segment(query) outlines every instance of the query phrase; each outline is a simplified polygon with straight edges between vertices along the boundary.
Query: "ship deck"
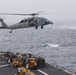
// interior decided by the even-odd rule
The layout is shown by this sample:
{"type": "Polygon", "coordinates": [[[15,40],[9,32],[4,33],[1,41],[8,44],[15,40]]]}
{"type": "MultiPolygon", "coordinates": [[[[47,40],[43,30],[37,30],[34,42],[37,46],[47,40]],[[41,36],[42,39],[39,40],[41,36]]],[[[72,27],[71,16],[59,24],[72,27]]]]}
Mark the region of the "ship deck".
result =
{"type": "MultiPolygon", "coordinates": [[[[34,74],[39,75],[75,75],[70,72],[66,70],[64,70],[61,68],[54,66],[56,65],[51,65],[46,63],[46,66],[43,68],[35,69],[37,70],[31,69],[31,70],[34,74]]],[[[6,59],[1,56],[0,57],[0,75],[17,75],[17,68],[13,68],[11,64],[10,68],[9,66],[6,62],[6,59]]]]}

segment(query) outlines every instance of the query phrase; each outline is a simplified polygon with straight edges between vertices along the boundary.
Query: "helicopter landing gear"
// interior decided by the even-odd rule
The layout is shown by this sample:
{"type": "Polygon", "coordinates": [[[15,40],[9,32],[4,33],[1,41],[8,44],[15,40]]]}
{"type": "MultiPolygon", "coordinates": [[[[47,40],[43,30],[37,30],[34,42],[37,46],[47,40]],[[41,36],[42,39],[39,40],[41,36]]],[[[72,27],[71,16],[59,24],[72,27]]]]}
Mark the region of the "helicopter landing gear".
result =
{"type": "Polygon", "coordinates": [[[53,22],[50,23],[53,25],[53,22]]]}
{"type": "Polygon", "coordinates": [[[38,26],[35,26],[35,29],[38,29],[38,26]]]}
{"type": "Polygon", "coordinates": [[[43,26],[41,26],[41,29],[43,29],[43,26]]]}
{"type": "Polygon", "coordinates": [[[9,32],[12,33],[12,30],[9,32]]]}

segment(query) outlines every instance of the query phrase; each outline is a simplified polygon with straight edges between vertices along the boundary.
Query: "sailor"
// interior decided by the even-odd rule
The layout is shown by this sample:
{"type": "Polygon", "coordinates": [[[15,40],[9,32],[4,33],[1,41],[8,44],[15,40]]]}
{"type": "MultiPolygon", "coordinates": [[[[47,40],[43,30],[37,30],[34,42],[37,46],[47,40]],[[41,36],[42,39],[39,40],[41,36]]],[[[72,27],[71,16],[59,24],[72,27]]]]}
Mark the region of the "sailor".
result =
{"type": "Polygon", "coordinates": [[[8,58],[8,63],[10,68],[11,61],[10,58],[8,58]]]}
{"type": "Polygon", "coordinates": [[[26,58],[23,58],[23,65],[25,68],[26,64],[26,58]]]}
{"type": "Polygon", "coordinates": [[[17,70],[18,74],[19,75],[19,74],[21,70],[19,66],[17,70]]]}
{"type": "Polygon", "coordinates": [[[26,65],[26,69],[30,68],[28,66],[28,62],[26,65]]]}
{"type": "Polygon", "coordinates": [[[30,68],[28,66],[29,60],[29,56],[27,55],[25,63],[26,65],[26,69],[30,68]]]}

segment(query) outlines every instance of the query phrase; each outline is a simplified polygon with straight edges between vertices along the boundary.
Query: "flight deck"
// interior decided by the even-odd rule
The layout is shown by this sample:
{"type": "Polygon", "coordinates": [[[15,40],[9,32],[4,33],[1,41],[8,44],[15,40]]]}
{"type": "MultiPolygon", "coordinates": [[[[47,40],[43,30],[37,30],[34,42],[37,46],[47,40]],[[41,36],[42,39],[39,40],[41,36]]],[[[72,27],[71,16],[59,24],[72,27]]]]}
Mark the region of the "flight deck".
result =
{"type": "MultiPolygon", "coordinates": [[[[40,68],[36,69],[31,69],[29,70],[35,74],[33,75],[76,75],[66,70],[61,69],[63,68],[56,67],[55,65],[47,64],[46,62],[45,67],[40,68]]],[[[17,75],[17,68],[13,68],[13,66],[12,65],[8,66],[10,65],[6,62],[6,59],[2,56],[0,56],[0,75],[17,75]]]]}

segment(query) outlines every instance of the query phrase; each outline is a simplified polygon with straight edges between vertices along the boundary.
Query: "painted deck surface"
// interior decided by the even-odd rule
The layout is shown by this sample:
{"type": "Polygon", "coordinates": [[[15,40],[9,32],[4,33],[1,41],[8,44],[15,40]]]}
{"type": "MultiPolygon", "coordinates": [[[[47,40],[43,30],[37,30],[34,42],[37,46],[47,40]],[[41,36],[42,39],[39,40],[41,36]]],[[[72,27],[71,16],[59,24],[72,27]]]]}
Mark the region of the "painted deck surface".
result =
{"type": "MultiPolygon", "coordinates": [[[[36,70],[32,70],[34,69],[30,70],[37,75],[75,75],[73,74],[72,74],[65,72],[61,69],[59,69],[53,66],[46,63],[46,66],[44,68],[40,68],[36,70]]],[[[13,68],[11,65],[10,68],[6,62],[6,59],[0,56],[0,75],[13,75],[17,74],[17,68],[13,68]]]]}

